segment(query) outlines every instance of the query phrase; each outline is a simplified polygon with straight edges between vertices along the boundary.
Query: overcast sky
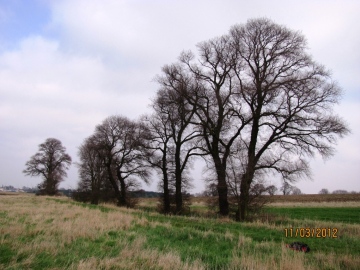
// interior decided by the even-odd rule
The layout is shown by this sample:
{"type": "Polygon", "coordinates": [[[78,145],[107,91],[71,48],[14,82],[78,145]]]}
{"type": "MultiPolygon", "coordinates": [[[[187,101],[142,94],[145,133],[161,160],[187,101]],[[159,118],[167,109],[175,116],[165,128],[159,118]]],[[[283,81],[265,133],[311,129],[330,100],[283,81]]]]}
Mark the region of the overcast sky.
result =
{"type": "MultiPolygon", "coordinates": [[[[359,21],[360,1],[301,0],[261,1],[209,1],[131,0],[0,0],[0,185],[26,186],[34,187],[41,182],[40,178],[25,177],[22,173],[26,162],[38,149],[38,145],[51,136],[62,141],[73,161],[77,161],[77,149],[84,139],[93,133],[95,126],[108,116],[118,114],[134,119],[149,111],[149,104],[158,87],[152,80],[160,72],[163,65],[175,62],[182,50],[196,50],[196,43],[227,33],[232,25],[245,23],[250,18],[267,17],[294,30],[300,30],[308,41],[309,52],[315,60],[330,69],[334,78],[344,90],[343,98],[336,111],[348,124],[353,133],[338,142],[336,155],[324,162],[319,156],[310,162],[314,181],[302,181],[295,184],[305,193],[317,193],[322,188],[360,191],[360,25],[359,21]]],[[[66,188],[76,188],[78,179],[76,166],[72,165],[67,178],[60,186],[66,188]]],[[[194,178],[195,192],[201,192],[204,187],[200,165],[195,167],[194,178]]],[[[144,189],[156,191],[156,183],[144,189]]],[[[280,186],[280,182],[270,179],[271,183],[280,186]]]]}

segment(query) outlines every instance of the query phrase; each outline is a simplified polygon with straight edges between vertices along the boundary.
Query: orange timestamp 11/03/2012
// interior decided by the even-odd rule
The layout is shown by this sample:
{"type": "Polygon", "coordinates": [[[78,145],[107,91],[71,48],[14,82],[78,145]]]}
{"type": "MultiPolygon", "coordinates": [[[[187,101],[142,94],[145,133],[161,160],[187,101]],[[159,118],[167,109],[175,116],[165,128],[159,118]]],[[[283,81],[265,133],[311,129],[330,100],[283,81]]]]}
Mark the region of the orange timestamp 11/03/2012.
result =
{"type": "Polygon", "coordinates": [[[286,238],[290,237],[291,238],[295,237],[306,238],[338,238],[338,228],[335,227],[331,228],[314,228],[305,227],[301,228],[285,228],[284,230],[285,236],[286,238]]]}

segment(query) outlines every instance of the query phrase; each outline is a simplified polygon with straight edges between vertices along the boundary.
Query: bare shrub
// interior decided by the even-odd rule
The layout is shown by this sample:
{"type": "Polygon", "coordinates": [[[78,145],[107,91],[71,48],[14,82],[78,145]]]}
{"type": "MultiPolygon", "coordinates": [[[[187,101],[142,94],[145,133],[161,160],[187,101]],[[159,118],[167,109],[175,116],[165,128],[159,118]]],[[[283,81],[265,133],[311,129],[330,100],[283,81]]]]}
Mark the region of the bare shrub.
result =
{"type": "Polygon", "coordinates": [[[324,188],[320,190],[319,193],[320,194],[329,194],[329,190],[325,188],[324,188]]]}

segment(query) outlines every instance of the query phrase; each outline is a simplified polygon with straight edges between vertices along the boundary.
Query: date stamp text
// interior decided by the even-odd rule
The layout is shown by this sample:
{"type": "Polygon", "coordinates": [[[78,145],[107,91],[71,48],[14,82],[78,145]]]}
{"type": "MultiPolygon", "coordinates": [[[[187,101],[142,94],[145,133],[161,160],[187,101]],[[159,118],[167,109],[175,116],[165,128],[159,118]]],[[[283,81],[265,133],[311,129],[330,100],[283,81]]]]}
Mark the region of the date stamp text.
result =
{"type": "Polygon", "coordinates": [[[337,238],[338,236],[338,228],[312,228],[306,227],[308,228],[303,227],[305,228],[286,228],[284,229],[285,237],[288,238],[298,237],[303,238],[337,238]]]}

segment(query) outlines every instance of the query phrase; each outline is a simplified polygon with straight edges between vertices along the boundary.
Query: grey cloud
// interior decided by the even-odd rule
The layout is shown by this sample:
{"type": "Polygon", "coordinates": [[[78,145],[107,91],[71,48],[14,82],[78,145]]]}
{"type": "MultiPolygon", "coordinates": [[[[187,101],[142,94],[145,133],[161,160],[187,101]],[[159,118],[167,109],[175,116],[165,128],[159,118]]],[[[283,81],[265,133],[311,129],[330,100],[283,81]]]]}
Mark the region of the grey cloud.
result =
{"type": "MultiPolygon", "coordinates": [[[[266,16],[295,30],[300,30],[308,38],[309,50],[315,60],[333,70],[334,77],[345,90],[344,99],[338,110],[340,115],[347,119],[353,131],[352,135],[339,142],[337,155],[322,168],[322,161],[314,160],[313,165],[315,182],[300,182],[305,192],[316,192],[325,186],[331,174],[334,188],[339,188],[345,183],[360,191],[358,170],[354,163],[360,163],[360,158],[353,150],[359,148],[359,130],[360,100],[351,98],[359,93],[359,53],[360,27],[357,22],[360,6],[356,1],[213,1],[108,1],[67,0],[49,2],[52,16],[46,28],[51,38],[44,35],[23,37],[16,48],[0,53],[0,142],[2,147],[1,156],[0,184],[7,184],[35,186],[38,180],[24,177],[21,172],[26,161],[37,150],[37,146],[48,137],[58,137],[76,162],[76,150],[85,137],[91,134],[95,126],[110,114],[120,114],[135,118],[149,110],[150,98],[154,96],[157,86],[152,80],[164,64],[174,63],[182,50],[196,50],[196,43],[227,33],[231,26],[238,23],[246,23],[247,19],[266,16]],[[346,158],[350,159],[340,168],[331,164],[340,164],[346,158]],[[341,170],[346,170],[346,179],[341,179],[341,170]]],[[[72,165],[68,179],[62,186],[76,186],[77,171],[72,165]]],[[[196,186],[200,189],[204,185],[198,178],[196,186]]],[[[199,179],[201,168],[196,168],[195,174],[199,179]]]]}

